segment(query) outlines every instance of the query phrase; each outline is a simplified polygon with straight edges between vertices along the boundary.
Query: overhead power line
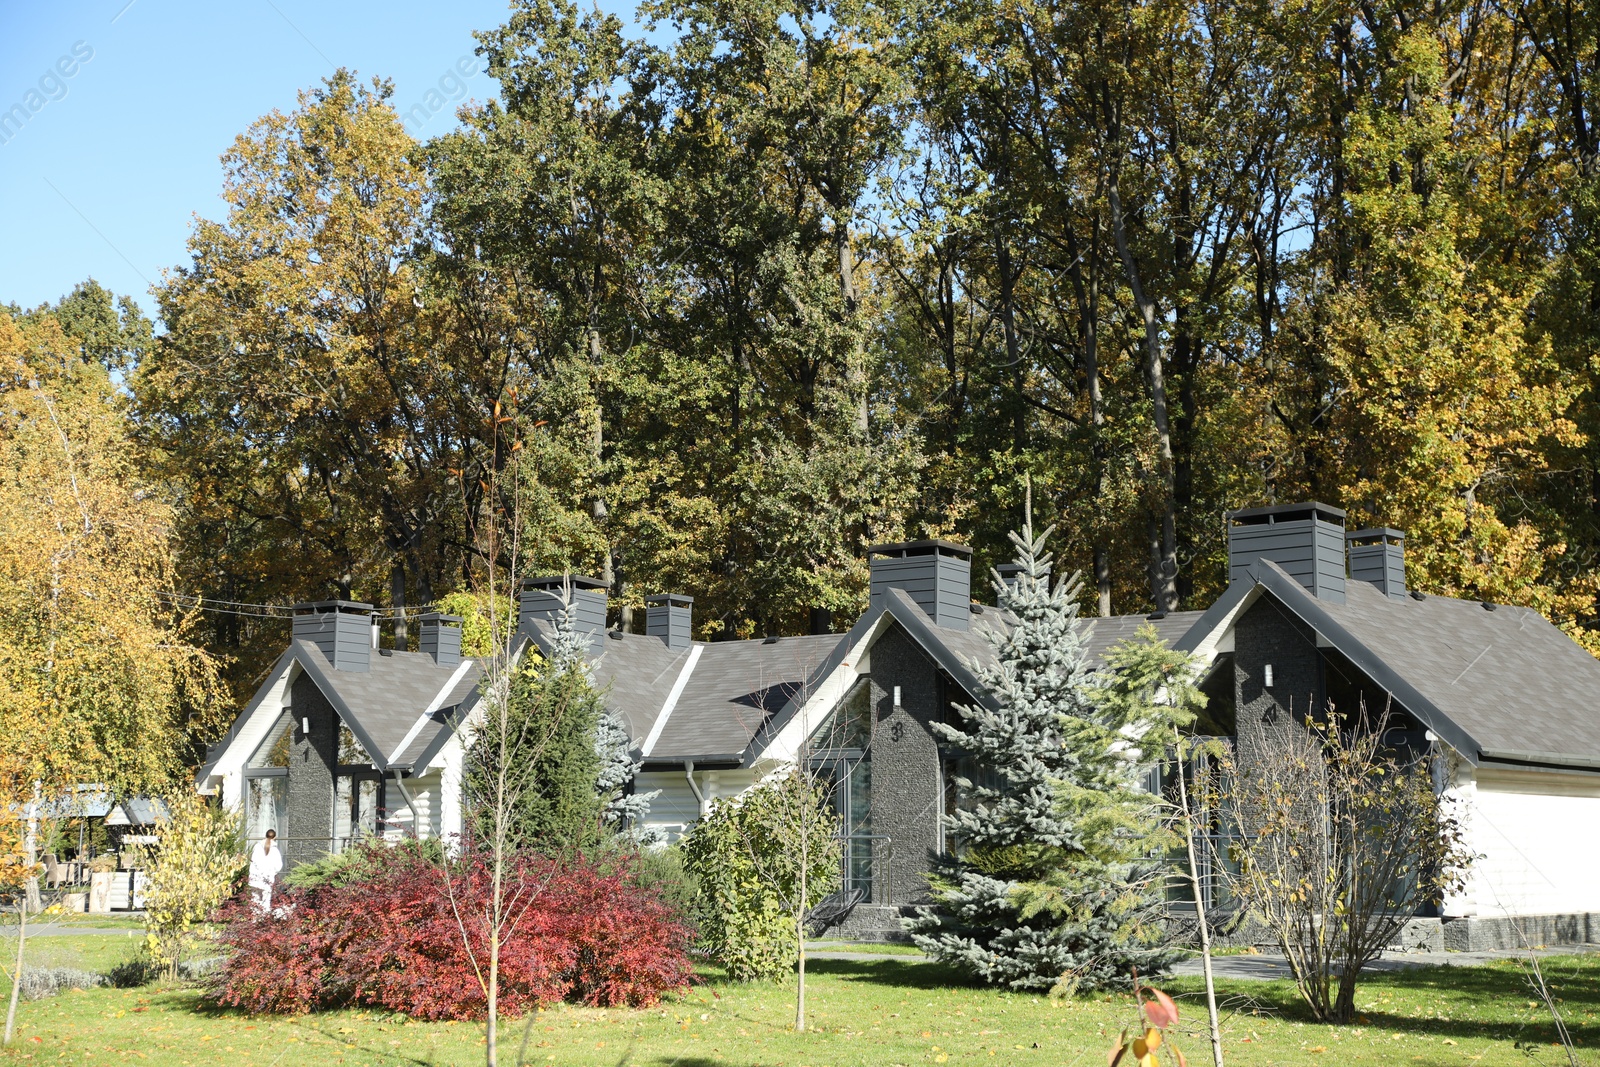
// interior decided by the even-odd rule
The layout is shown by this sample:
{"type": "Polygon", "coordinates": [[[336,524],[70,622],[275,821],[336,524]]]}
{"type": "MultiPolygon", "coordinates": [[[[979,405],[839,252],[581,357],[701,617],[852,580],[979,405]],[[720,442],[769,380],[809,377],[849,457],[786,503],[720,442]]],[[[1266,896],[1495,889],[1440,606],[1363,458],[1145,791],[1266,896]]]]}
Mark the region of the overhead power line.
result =
{"type": "MultiPolygon", "coordinates": [[[[210,613],[259,618],[292,618],[296,605],[242,602],[217,599],[172,591],[160,591],[158,595],[174,603],[210,613]]],[[[433,609],[435,605],[431,604],[402,607],[376,607],[372,609],[373,617],[380,621],[390,621],[401,617],[412,618],[433,609]]]]}

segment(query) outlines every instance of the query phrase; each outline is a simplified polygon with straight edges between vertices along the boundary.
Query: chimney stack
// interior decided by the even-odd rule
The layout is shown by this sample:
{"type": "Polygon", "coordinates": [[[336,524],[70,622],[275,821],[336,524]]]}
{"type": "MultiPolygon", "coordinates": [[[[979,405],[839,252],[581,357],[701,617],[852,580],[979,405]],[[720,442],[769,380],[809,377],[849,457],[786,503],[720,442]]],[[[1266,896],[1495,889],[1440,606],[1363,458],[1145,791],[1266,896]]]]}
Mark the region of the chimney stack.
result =
{"type": "Polygon", "coordinates": [[[461,662],[462,621],[460,617],[431,612],[423,614],[420,618],[419,650],[433,657],[437,666],[453,668],[461,662]]]}
{"type": "Polygon", "coordinates": [[[669,649],[678,650],[688,648],[692,640],[692,597],[668,593],[645,596],[646,614],[646,635],[662,638],[669,649]]]}
{"type": "Polygon", "coordinates": [[[885,603],[890,589],[900,588],[940,626],[961,631],[970,630],[971,604],[971,548],[947,541],[930,539],[875,546],[868,548],[871,605],[874,609],[885,603]]]}
{"type": "Polygon", "coordinates": [[[372,604],[335,600],[297,604],[293,609],[292,639],[314,643],[336,670],[364,673],[369,671],[372,651],[372,604]]]}
{"type": "Polygon", "coordinates": [[[1244,509],[1228,514],[1230,582],[1245,577],[1249,568],[1262,561],[1272,561],[1318,598],[1337,603],[1345,603],[1346,564],[1344,538],[1345,511],[1317,502],[1244,509]]]}
{"type": "Polygon", "coordinates": [[[533,622],[543,621],[553,628],[564,610],[563,595],[570,591],[576,631],[590,634],[591,650],[599,651],[606,626],[607,596],[605,583],[595,578],[583,576],[545,576],[524,579],[519,606],[519,637],[533,635],[533,622]]]}
{"type": "MultiPolygon", "coordinates": [[[[1012,562],[997,565],[994,569],[1001,582],[1008,587],[1015,589],[1020,579],[1023,569],[1022,565],[1012,562]]],[[[1050,578],[1049,568],[1046,568],[1046,576],[1044,580],[1048,582],[1050,578]]]]}
{"type": "Polygon", "coordinates": [[[1391,528],[1372,528],[1347,533],[1350,579],[1370,583],[1391,598],[1402,599],[1406,596],[1404,565],[1404,532],[1391,528]]]}

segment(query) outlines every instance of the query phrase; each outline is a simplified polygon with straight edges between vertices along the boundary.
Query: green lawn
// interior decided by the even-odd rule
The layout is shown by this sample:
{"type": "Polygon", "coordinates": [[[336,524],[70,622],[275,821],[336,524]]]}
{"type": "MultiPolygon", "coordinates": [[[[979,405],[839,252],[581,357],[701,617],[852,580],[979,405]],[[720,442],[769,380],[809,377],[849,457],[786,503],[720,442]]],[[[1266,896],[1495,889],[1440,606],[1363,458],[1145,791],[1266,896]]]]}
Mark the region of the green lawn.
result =
{"type": "MultiPolygon", "coordinates": [[[[710,971],[693,991],[648,1011],[557,1008],[537,1014],[530,1024],[507,1022],[502,1062],[511,1063],[526,1032],[529,1064],[661,1067],[988,1064],[1095,1065],[1129,1017],[1126,995],[1052,1003],[1044,998],[963,987],[937,966],[912,961],[813,961],[808,989],[813,1033],[792,1034],[792,988],[729,983],[710,971]]],[[[261,1065],[323,1067],[334,1064],[466,1064],[482,1062],[482,1031],[472,1024],[419,1024],[373,1012],[342,1012],[302,1018],[253,1018],[202,1009],[193,991],[152,989],[79,991],[21,1005],[21,1037],[5,1057],[37,1062],[261,1065]]],[[[1477,968],[1444,968],[1374,976],[1362,988],[1362,1021],[1347,1028],[1306,1023],[1288,983],[1237,983],[1223,990],[1233,1005],[1226,1024],[1229,1065],[1324,1063],[1519,1065],[1563,1062],[1542,1009],[1534,1006],[1511,964],[1477,968]]],[[[1546,973],[1564,1000],[1583,1048],[1600,1043],[1600,963],[1590,958],[1546,961],[1546,973]]],[[[77,951],[80,965],[105,966],[133,949],[124,938],[63,937],[47,948],[58,959],[77,951]]],[[[1188,1027],[1202,1019],[1196,979],[1163,983],[1182,1000],[1188,1027]]],[[[1183,1043],[1193,1067],[1210,1063],[1206,1044],[1197,1032],[1183,1043]]]]}
{"type": "Polygon", "coordinates": [[[807,947],[809,952],[838,953],[876,955],[901,955],[920,958],[924,955],[915,945],[893,942],[866,942],[820,941],[808,943],[807,947]]]}

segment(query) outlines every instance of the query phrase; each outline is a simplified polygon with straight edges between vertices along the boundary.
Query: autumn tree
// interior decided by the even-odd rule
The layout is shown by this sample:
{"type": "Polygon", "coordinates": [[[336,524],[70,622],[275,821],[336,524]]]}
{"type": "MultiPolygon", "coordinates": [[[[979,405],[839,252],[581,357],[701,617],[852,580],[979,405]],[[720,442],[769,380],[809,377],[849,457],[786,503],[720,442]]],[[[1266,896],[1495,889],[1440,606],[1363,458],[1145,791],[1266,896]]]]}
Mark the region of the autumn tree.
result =
{"type": "MultiPolygon", "coordinates": [[[[1088,572],[1100,614],[1203,605],[1226,584],[1225,510],[1310,496],[1412,531],[1409,580],[1419,588],[1533,604],[1582,638],[1594,628],[1600,547],[1600,395],[1594,369],[1600,268],[1592,12],[1543,0],[1389,6],[1164,0],[1070,5],[949,0],[923,5],[657,0],[640,9],[651,35],[565,0],[520,0],[479,49],[499,94],[425,147],[407,140],[384,95],[344,73],[250,129],[228,157],[228,218],[196,227],[189,262],[160,288],[166,336],[146,344],[135,316],[88,285],[62,305],[87,355],[129,367],[151,468],[176,488],[191,583],[224,600],[290,600],[318,589],[409,604],[465,582],[478,542],[466,534],[485,485],[519,485],[532,567],[605,577],[626,623],[646,592],[692,588],[702,636],[825,629],[861,608],[865,545],[910,534],[953,534],[974,545],[979,564],[1003,561],[1028,474],[1041,521],[1056,523],[1063,560],[1088,572]],[[521,454],[494,459],[482,446],[488,397],[510,404],[528,432],[521,454]],[[464,471],[465,496],[440,491],[447,470],[464,471]]],[[[211,641],[241,653],[262,623],[218,614],[211,641]]]]}
{"type": "MultiPolygon", "coordinates": [[[[285,600],[318,595],[429,602],[462,546],[458,512],[463,505],[449,472],[479,463],[484,412],[501,384],[493,366],[436,337],[426,279],[411,257],[423,234],[427,177],[392,105],[388,83],[362,84],[342,70],[302,96],[296,111],[270,113],[243,134],[224,157],[226,219],[198,221],[189,242],[190,263],[169,274],[156,293],[168,331],[131,380],[157,471],[181,488],[190,580],[216,598],[240,601],[285,600]]],[[[244,644],[236,622],[217,636],[222,645],[244,644]]]]}
{"type": "Polygon", "coordinates": [[[40,780],[50,789],[93,780],[131,791],[173,782],[221,718],[215,661],[195,645],[198,619],[168,597],[178,583],[173,511],[138,470],[122,398],[102,361],[82,359],[80,347],[50,315],[24,325],[0,313],[0,632],[0,727],[8,736],[6,777],[15,783],[40,780]]]}

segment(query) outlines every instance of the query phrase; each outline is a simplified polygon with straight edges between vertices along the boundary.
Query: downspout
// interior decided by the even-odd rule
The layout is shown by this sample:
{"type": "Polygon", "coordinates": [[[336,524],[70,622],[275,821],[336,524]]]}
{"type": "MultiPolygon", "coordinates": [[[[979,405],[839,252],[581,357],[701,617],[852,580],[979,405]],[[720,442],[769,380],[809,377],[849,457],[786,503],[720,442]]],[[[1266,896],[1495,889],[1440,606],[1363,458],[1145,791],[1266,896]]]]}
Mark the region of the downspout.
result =
{"type": "Polygon", "coordinates": [[[706,804],[704,794],[694,778],[694,762],[685,760],[685,775],[691,789],[697,800],[699,816],[703,818],[706,814],[706,804]]]}
{"type": "Polygon", "coordinates": [[[421,841],[421,835],[416,832],[420,821],[420,815],[414,799],[404,784],[401,772],[398,768],[393,768],[394,780],[406,802],[411,813],[413,834],[421,841]]]}

